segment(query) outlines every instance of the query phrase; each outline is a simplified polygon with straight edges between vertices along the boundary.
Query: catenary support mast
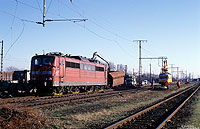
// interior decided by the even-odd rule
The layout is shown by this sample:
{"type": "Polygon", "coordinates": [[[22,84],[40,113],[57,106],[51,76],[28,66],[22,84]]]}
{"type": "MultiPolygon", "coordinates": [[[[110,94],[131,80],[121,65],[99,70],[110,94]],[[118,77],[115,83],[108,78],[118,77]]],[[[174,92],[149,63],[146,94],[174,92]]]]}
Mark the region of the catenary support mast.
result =
{"type": "Polygon", "coordinates": [[[147,42],[147,40],[133,40],[134,42],[138,42],[139,44],[139,86],[143,85],[142,84],[141,79],[142,71],[142,67],[141,54],[141,43],[147,42]]]}
{"type": "Polygon", "coordinates": [[[43,27],[45,27],[45,14],[46,2],[47,1],[43,0],[43,27]]]}
{"type": "Polygon", "coordinates": [[[3,46],[4,44],[3,39],[0,43],[2,44],[1,55],[1,80],[3,80],[3,46]]]}

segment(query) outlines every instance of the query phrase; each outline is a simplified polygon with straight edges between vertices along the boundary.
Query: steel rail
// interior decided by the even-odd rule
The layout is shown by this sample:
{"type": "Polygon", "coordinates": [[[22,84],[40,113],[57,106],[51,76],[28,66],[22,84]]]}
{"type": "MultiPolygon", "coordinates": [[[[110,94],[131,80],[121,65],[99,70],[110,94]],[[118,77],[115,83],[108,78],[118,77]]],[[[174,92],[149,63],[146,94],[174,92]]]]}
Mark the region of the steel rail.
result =
{"type": "Polygon", "coordinates": [[[68,103],[77,101],[86,100],[90,100],[94,98],[100,97],[104,97],[115,96],[120,94],[133,93],[137,91],[135,90],[127,90],[125,91],[118,91],[108,92],[101,94],[97,93],[99,94],[92,94],[88,95],[90,94],[81,95],[81,96],[77,94],[77,96],[66,97],[62,97],[58,99],[58,98],[45,99],[44,101],[39,99],[38,101],[30,101],[27,103],[20,103],[19,105],[15,105],[21,108],[30,107],[47,107],[43,105],[50,105],[62,103],[68,103]]]}
{"type": "MultiPolygon", "coordinates": [[[[94,91],[96,92],[90,92],[92,93],[87,92],[75,94],[67,94],[55,96],[51,96],[39,97],[35,97],[31,96],[27,97],[21,97],[11,98],[7,98],[7,100],[2,100],[4,101],[0,102],[0,104],[11,103],[20,103],[33,101],[42,100],[48,100],[58,98],[63,98],[77,96],[82,96],[92,94],[90,95],[94,94],[98,94],[102,92],[94,91]]],[[[109,90],[104,90],[104,94],[112,92],[113,94],[121,92],[121,93],[125,93],[134,92],[137,90],[133,89],[129,89],[121,91],[115,91],[108,89],[109,90]]]]}
{"type": "MultiPolygon", "coordinates": [[[[86,92],[84,93],[72,94],[68,94],[56,96],[52,96],[38,97],[28,96],[30,97],[22,97],[8,98],[6,100],[2,100],[2,102],[0,102],[0,104],[11,103],[16,103],[27,102],[41,100],[45,100],[57,98],[62,98],[74,96],[79,95],[81,96],[84,95],[99,93],[100,92],[94,92],[90,93],[86,92]]],[[[110,90],[106,90],[105,92],[108,93],[106,92],[110,92],[110,90]]]]}
{"type": "Polygon", "coordinates": [[[114,95],[112,94],[104,96],[93,96],[86,98],[73,99],[69,100],[57,101],[50,101],[52,102],[42,103],[34,104],[26,106],[22,106],[19,108],[36,108],[34,109],[39,108],[45,108],[53,106],[57,105],[55,106],[62,105],[72,103],[89,102],[87,101],[98,100],[100,98],[106,98],[114,95]]]}
{"type": "Polygon", "coordinates": [[[199,90],[200,86],[186,99],[173,113],[171,113],[159,126],[155,129],[160,129],[164,127],[169,120],[176,114],[187,101],[199,90]]]}
{"type": "Polygon", "coordinates": [[[136,118],[141,115],[149,111],[162,104],[178,96],[195,87],[196,86],[193,86],[189,88],[171,97],[156,104],[141,111],[137,113],[126,118],[122,120],[107,127],[104,129],[115,129],[119,126],[123,125],[125,123],[130,121],[135,118],[136,118]]]}
{"type": "MultiPolygon", "coordinates": [[[[3,99],[0,98],[0,106],[1,104],[12,103],[16,103],[25,102],[37,100],[51,99],[56,98],[70,97],[71,96],[77,95],[77,94],[64,94],[64,95],[55,96],[51,96],[37,97],[32,96],[20,97],[9,98],[3,99]]],[[[84,93],[78,93],[78,96],[79,95],[92,94],[96,93],[98,92],[94,92],[90,93],[86,92],[84,93]]],[[[145,85],[147,86],[142,86],[139,88],[144,88],[149,86],[150,88],[150,85],[145,85]]],[[[110,92],[110,88],[109,90],[105,90],[104,92],[110,92]]],[[[130,91],[130,89],[126,89],[128,90],[123,90],[126,91],[130,91]]],[[[136,89],[131,89],[134,90],[136,89]]],[[[118,92],[117,90],[116,92],[118,92]]]]}

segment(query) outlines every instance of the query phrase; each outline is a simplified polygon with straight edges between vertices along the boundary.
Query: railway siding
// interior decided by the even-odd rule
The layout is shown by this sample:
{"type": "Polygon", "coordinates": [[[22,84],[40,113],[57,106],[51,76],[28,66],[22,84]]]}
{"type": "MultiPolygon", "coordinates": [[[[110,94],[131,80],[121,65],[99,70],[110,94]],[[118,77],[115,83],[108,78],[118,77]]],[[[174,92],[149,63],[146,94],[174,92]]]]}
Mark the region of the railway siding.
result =
{"type": "Polygon", "coordinates": [[[104,93],[80,94],[72,95],[51,96],[41,97],[28,97],[1,99],[8,103],[19,106],[22,108],[38,108],[42,108],[45,113],[47,117],[54,121],[58,121],[56,123],[52,122],[48,123],[53,127],[70,128],[101,128],[105,127],[118,120],[126,117],[140,110],[145,107],[162,99],[172,94],[182,90],[188,87],[190,85],[183,85],[181,88],[173,87],[167,90],[165,89],[159,89],[153,90],[149,87],[144,87],[137,89],[132,89],[132,91],[125,91],[124,89],[119,91],[113,91],[113,94],[105,96],[106,92],[104,93]],[[81,96],[89,96],[84,99],[83,97],[81,101],[81,96]],[[97,98],[96,94],[100,94],[97,98]],[[43,101],[46,104],[42,104],[43,101]],[[92,96],[95,98],[90,98],[92,96]],[[71,101],[68,100],[71,99],[71,101]]]}
{"type": "Polygon", "coordinates": [[[187,125],[192,125],[192,126],[200,128],[200,93],[199,91],[197,98],[193,103],[194,104],[193,109],[195,110],[192,110],[192,115],[187,123],[187,125]]]}
{"type": "Polygon", "coordinates": [[[124,118],[130,115],[131,114],[133,114],[147,106],[159,101],[160,100],[172,94],[182,90],[188,87],[188,85],[184,85],[179,89],[176,87],[171,88],[168,90],[164,89],[152,90],[145,90],[142,88],[131,94],[123,94],[116,96],[112,96],[105,98],[103,98],[97,101],[90,101],[86,103],[81,103],[64,105],[52,110],[47,110],[46,112],[48,116],[59,123],[63,123],[58,126],[65,128],[102,128],[107,126],[114,122],[124,118]]]}
{"type": "Polygon", "coordinates": [[[194,93],[193,94],[194,88],[188,88],[188,89],[180,93],[156,104],[137,113],[112,125],[108,127],[107,128],[107,129],[118,128],[154,128],[158,127],[158,129],[163,127],[171,118],[186,102],[188,100],[189,100],[188,96],[192,97],[191,96],[199,89],[199,85],[198,88],[195,88],[196,89],[194,93]],[[193,93],[192,94],[192,95],[189,94],[193,93]],[[184,102],[184,103],[181,102],[185,101],[184,102]],[[181,105],[181,106],[178,105],[182,104],[181,105]],[[169,117],[166,116],[170,115],[169,116],[169,117]]]}
{"type": "Polygon", "coordinates": [[[199,103],[200,97],[200,89],[187,103],[187,104],[182,107],[179,112],[174,115],[176,116],[172,118],[170,122],[167,123],[167,128],[196,128],[196,129],[200,128],[200,101],[199,103]]]}

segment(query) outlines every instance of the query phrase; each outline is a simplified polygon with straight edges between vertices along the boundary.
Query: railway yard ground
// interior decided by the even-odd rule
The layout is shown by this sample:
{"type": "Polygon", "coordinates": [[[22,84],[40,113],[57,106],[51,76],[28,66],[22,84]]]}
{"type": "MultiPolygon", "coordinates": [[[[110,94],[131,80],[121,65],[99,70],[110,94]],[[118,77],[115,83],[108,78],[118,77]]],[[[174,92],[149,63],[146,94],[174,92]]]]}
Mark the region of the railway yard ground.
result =
{"type": "MultiPolygon", "coordinates": [[[[140,88],[136,88],[125,90],[115,90],[116,94],[109,95],[105,97],[99,96],[92,99],[84,99],[84,101],[72,101],[60,104],[59,102],[51,104],[51,106],[43,107],[42,108],[38,106],[26,108],[16,109],[17,111],[14,112],[9,110],[13,110],[17,107],[14,102],[6,106],[11,109],[5,111],[5,109],[1,108],[0,113],[0,128],[3,128],[3,125],[10,124],[7,128],[12,128],[17,126],[12,125],[13,123],[9,123],[12,118],[14,121],[20,119],[21,122],[28,122],[26,124],[18,126],[30,128],[32,123],[32,125],[35,125],[31,128],[39,128],[43,127],[52,128],[105,128],[113,123],[125,118],[135,113],[172,95],[185,89],[194,84],[193,82],[188,84],[184,84],[179,88],[175,85],[170,87],[169,89],[159,88],[152,90],[150,86],[145,86],[140,88]],[[26,119],[21,116],[28,117],[30,119],[26,119]],[[6,112],[10,115],[5,116],[6,112]],[[32,113],[27,114],[29,110],[32,113]],[[13,118],[12,117],[18,115],[18,117],[13,118]],[[40,121],[35,123],[32,121],[40,121]],[[25,110],[25,113],[22,111],[25,110]]],[[[169,125],[169,127],[176,127],[200,128],[199,119],[200,121],[200,91],[198,91],[196,95],[191,99],[187,105],[182,108],[180,112],[176,114],[177,116],[175,120],[172,119],[172,125],[169,125]]],[[[98,94],[104,94],[103,92],[98,94]]],[[[1,99],[5,101],[7,99],[1,99]]]]}
{"type": "Polygon", "coordinates": [[[185,110],[186,108],[188,112],[189,110],[190,117],[188,118],[187,119],[185,123],[185,124],[182,125],[182,127],[194,128],[196,127],[200,128],[200,92],[198,92],[198,93],[194,99],[192,100],[191,104],[186,107],[185,110]]]}

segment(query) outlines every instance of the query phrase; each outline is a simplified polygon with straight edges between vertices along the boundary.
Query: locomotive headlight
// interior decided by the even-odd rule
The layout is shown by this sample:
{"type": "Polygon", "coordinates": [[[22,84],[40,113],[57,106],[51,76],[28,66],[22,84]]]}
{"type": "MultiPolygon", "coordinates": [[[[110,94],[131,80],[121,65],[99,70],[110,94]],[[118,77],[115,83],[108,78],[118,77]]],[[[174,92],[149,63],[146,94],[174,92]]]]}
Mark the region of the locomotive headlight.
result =
{"type": "Polygon", "coordinates": [[[52,80],[52,78],[51,77],[47,77],[46,80],[52,80]]]}
{"type": "Polygon", "coordinates": [[[52,71],[42,71],[42,74],[52,74],[52,71]]]}

